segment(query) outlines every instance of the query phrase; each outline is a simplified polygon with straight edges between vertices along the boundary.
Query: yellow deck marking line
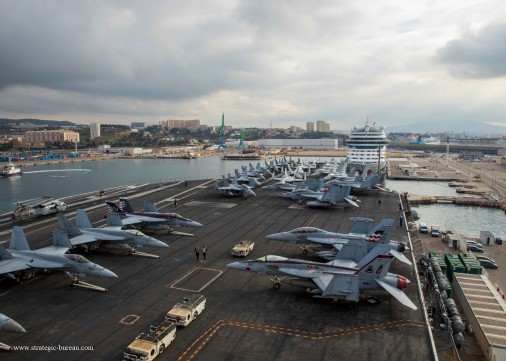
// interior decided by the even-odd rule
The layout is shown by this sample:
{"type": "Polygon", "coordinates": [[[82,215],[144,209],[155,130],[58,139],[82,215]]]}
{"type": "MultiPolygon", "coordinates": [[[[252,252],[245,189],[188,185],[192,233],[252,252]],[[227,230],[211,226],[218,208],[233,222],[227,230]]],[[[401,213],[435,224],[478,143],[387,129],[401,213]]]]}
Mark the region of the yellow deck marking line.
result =
{"type": "Polygon", "coordinates": [[[398,320],[351,328],[347,328],[322,332],[311,332],[266,325],[245,323],[234,321],[219,320],[189,346],[177,360],[180,361],[189,353],[187,360],[191,360],[197,356],[200,351],[214,336],[225,325],[272,333],[284,334],[288,336],[300,337],[305,339],[316,340],[328,339],[330,338],[358,334],[373,331],[380,331],[386,329],[397,327],[421,327],[425,329],[426,325],[424,322],[412,320],[398,320]],[[207,336],[197,348],[192,353],[191,351],[195,344],[205,337],[207,336]],[[310,336],[304,334],[310,334],[310,336]]]}

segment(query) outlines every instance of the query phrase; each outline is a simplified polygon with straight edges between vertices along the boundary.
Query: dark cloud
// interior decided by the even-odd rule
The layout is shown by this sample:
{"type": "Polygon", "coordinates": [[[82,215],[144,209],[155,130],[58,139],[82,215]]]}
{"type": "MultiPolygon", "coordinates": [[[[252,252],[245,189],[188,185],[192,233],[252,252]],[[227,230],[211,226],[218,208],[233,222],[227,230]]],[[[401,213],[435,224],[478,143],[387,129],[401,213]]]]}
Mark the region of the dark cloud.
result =
{"type": "Polygon", "coordinates": [[[447,66],[451,74],[456,77],[473,78],[496,78],[506,76],[506,23],[497,23],[484,28],[476,34],[469,33],[465,34],[462,38],[450,41],[437,53],[437,59],[442,63],[447,66]]]}
{"type": "Polygon", "coordinates": [[[247,33],[242,36],[235,20],[220,19],[209,15],[195,21],[191,12],[198,4],[194,1],[145,8],[143,4],[132,2],[74,2],[71,6],[59,7],[57,2],[22,1],[6,3],[0,15],[0,68],[0,89],[15,85],[32,86],[87,93],[153,99],[176,99],[193,98],[222,89],[233,89],[239,83],[240,75],[255,71],[256,57],[255,50],[249,48],[247,33]]]}
{"type": "MultiPolygon", "coordinates": [[[[410,120],[445,119],[456,114],[463,119],[478,117],[500,121],[506,106],[498,98],[502,95],[499,81],[476,82],[442,75],[430,55],[453,34],[456,23],[453,7],[444,4],[436,9],[421,3],[414,9],[411,4],[388,0],[373,8],[366,0],[275,0],[177,0],[123,1],[107,0],[69,1],[61,0],[0,0],[0,116],[16,118],[28,117],[72,120],[78,122],[100,121],[126,122],[133,119],[154,123],[167,118],[200,118],[204,124],[218,125],[223,111],[230,123],[239,126],[275,126],[304,125],[306,121],[322,119],[330,122],[332,128],[349,129],[367,117],[385,126],[410,120]],[[463,96],[473,99],[465,102],[465,109],[457,111],[463,96]]],[[[505,28],[489,27],[474,37],[469,35],[448,44],[438,55],[438,60],[462,76],[482,76],[488,72],[501,75],[500,53],[504,55],[504,46],[500,40],[505,28]],[[477,47],[485,44],[496,53],[485,53],[477,47]]],[[[474,9],[466,9],[457,24],[463,24],[477,16],[474,9]]],[[[480,6],[484,25],[492,10],[480,6]]]]}

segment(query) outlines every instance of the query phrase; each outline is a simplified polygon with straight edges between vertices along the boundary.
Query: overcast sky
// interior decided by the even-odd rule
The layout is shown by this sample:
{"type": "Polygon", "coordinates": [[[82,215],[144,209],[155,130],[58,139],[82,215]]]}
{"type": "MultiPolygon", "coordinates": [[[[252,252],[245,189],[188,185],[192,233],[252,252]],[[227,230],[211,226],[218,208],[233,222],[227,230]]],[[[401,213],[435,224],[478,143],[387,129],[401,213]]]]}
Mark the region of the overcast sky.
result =
{"type": "Polygon", "coordinates": [[[152,125],[166,119],[201,119],[201,124],[219,125],[224,111],[226,123],[234,126],[285,127],[292,125],[304,127],[307,121],[325,120],[331,124],[331,129],[349,129],[364,122],[366,118],[386,127],[417,122],[481,122],[506,124],[506,2],[502,0],[386,0],[375,2],[362,0],[318,1],[255,0],[105,1],[0,0],[0,117],[68,120],[79,123],[128,123],[140,120],[152,125]]]}

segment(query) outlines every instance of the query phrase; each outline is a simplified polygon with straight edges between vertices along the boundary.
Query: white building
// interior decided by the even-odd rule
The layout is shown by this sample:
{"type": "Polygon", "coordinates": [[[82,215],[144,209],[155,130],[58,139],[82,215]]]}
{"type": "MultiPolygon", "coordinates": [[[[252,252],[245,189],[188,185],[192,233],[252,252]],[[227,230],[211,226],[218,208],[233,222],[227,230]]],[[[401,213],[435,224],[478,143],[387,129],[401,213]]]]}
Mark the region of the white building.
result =
{"type": "Polygon", "coordinates": [[[338,150],[338,139],[258,139],[258,146],[261,148],[268,148],[266,149],[274,148],[297,149],[325,150],[338,150]]]}
{"type": "Polygon", "coordinates": [[[324,121],[320,120],[317,120],[319,121],[316,121],[316,131],[319,132],[329,132],[330,130],[330,124],[324,121]]]}
{"type": "Polygon", "coordinates": [[[93,139],[101,136],[100,127],[100,123],[98,122],[92,122],[94,123],[90,123],[90,139],[93,139]]]}
{"type": "Polygon", "coordinates": [[[77,132],[65,130],[45,130],[41,131],[28,131],[25,133],[24,140],[31,143],[44,142],[70,142],[75,143],[79,142],[79,133],[77,132]]]}
{"type": "Polygon", "coordinates": [[[307,122],[306,125],[306,130],[309,132],[314,132],[315,128],[315,126],[314,122],[307,122]]]}

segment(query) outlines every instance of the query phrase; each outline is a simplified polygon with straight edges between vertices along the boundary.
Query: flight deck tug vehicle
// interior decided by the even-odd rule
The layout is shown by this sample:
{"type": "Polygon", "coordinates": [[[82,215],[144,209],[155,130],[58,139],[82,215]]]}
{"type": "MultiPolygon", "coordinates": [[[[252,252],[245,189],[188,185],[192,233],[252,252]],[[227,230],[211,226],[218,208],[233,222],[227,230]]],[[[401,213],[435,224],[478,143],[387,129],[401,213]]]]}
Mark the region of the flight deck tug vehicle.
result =
{"type": "Polygon", "coordinates": [[[179,326],[186,326],[198,317],[198,315],[202,313],[205,308],[206,303],[206,299],[203,295],[195,294],[184,298],[183,303],[178,303],[167,313],[166,317],[166,321],[172,322],[179,326]]]}
{"type": "Polygon", "coordinates": [[[231,255],[236,256],[241,256],[245,257],[246,256],[253,250],[254,246],[254,242],[252,241],[240,241],[235,245],[231,251],[231,255]]]}
{"type": "Polygon", "coordinates": [[[170,345],[174,340],[176,336],[176,325],[173,323],[165,320],[156,326],[151,326],[149,334],[142,333],[129,345],[123,355],[123,361],[149,361],[155,359],[158,355],[162,354],[166,347],[170,345]]]}

